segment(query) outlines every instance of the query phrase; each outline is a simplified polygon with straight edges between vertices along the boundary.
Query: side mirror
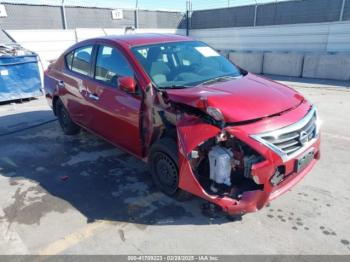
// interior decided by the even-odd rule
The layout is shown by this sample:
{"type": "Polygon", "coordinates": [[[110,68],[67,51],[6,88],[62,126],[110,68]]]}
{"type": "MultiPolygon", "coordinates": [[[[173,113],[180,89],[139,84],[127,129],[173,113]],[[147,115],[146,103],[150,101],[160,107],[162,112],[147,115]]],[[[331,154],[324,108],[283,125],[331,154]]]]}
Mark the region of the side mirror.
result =
{"type": "Polygon", "coordinates": [[[119,77],[118,80],[118,84],[121,89],[122,90],[128,93],[135,93],[136,91],[136,85],[135,81],[133,77],[125,76],[123,77],[119,77]]]}

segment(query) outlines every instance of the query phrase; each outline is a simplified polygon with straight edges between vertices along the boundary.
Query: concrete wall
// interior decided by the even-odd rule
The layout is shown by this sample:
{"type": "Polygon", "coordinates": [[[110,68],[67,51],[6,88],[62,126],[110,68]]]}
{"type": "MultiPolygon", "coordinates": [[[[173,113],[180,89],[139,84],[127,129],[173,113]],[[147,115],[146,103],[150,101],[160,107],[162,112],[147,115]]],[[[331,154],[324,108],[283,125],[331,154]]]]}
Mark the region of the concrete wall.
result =
{"type": "Polygon", "coordinates": [[[231,52],[228,50],[223,50],[217,49],[216,51],[226,58],[229,58],[229,53],[231,52]]]}
{"type": "Polygon", "coordinates": [[[303,73],[303,77],[310,78],[328,79],[343,80],[350,80],[350,54],[306,54],[304,60],[303,73]]]}
{"type": "Polygon", "coordinates": [[[263,74],[270,74],[286,76],[298,77],[302,77],[302,71],[304,54],[300,53],[276,53],[268,52],[264,54],[263,69],[263,74]]]}
{"type": "MultiPolygon", "coordinates": [[[[62,52],[75,43],[82,40],[95,37],[107,35],[117,35],[124,34],[124,29],[112,28],[79,28],[75,30],[8,30],[6,31],[13,39],[24,47],[39,54],[46,65],[48,61],[56,59],[62,52]]],[[[168,29],[137,29],[136,33],[164,33],[185,35],[186,31],[182,29],[175,29],[172,28],[168,29]]]]}
{"type": "Polygon", "coordinates": [[[318,23],[312,23],[293,25],[284,25],[251,27],[229,28],[201,29],[194,29],[190,30],[190,36],[194,38],[205,42],[225,54],[230,53],[230,59],[246,70],[256,73],[274,74],[278,75],[311,77],[327,79],[349,80],[348,57],[350,53],[350,21],[344,22],[318,23]],[[263,61],[255,54],[260,53],[264,53],[263,61]],[[304,54],[312,54],[305,56],[305,64],[304,61],[304,54]],[[335,52],[339,55],[330,55],[335,52]]]}
{"type": "Polygon", "coordinates": [[[263,72],[263,60],[264,54],[261,52],[230,52],[229,55],[229,59],[234,63],[244,69],[248,71],[253,73],[260,74],[263,72]]]}
{"type": "Polygon", "coordinates": [[[206,42],[216,49],[223,50],[246,51],[289,51],[312,52],[350,52],[350,21],[345,22],[320,23],[312,24],[285,25],[271,26],[247,27],[232,28],[208,29],[194,29],[190,30],[190,36],[202,41],[206,42]]]}
{"type": "Polygon", "coordinates": [[[70,46],[76,43],[76,35],[75,30],[7,30],[7,32],[15,41],[23,46],[23,47],[38,53],[43,61],[48,61],[56,59],[62,52],[70,46]]]}
{"type": "Polygon", "coordinates": [[[336,23],[329,26],[329,27],[326,50],[324,51],[331,52],[349,52],[350,50],[350,23],[336,23]]]}
{"type": "Polygon", "coordinates": [[[7,35],[3,30],[0,30],[0,43],[7,44],[9,44],[13,42],[7,35]]]}
{"type": "Polygon", "coordinates": [[[350,80],[350,53],[327,54],[313,53],[298,53],[292,52],[288,53],[274,52],[267,52],[263,53],[253,52],[230,52],[229,55],[230,60],[242,68],[250,72],[260,74],[266,74],[286,76],[323,79],[343,80],[348,81],[350,80]]]}

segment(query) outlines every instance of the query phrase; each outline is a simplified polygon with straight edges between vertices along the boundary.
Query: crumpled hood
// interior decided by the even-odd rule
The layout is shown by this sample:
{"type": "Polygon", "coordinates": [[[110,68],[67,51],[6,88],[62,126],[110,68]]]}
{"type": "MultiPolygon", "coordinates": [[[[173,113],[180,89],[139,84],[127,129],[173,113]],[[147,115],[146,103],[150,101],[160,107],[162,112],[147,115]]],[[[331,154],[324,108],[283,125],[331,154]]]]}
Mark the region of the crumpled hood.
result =
{"type": "Polygon", "coordinates": [[[249,74],[239,79],[235,79],[224,82],[219,82],[209,85],[201,85],[196,87],[185,89],[179,89],[167,90],[167,95],[171,101],[188,105],[199,108],[200,100],[205,99],[208,106],[218,107],[224,116],[226,122],[237,122],[257,119],[274,115],[293,108],[299,105],[304,99],[298,92],[284,85],[275,82],[252,74],[249,74]]]}

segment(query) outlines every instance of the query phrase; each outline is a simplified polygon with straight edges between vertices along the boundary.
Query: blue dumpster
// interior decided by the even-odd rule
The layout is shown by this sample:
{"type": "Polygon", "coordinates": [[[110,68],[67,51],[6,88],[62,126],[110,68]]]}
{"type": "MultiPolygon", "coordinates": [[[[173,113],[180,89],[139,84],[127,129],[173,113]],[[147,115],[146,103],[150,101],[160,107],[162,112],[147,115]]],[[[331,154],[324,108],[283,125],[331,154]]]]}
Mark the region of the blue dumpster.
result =
{"type": "Polygon", "coordinates": [[[26,55],[18,56],[8,55],[0,56],[0,102],[12,100],[23,99],[28,98],[37,97],[42,95],[41,80],[38,63],[38,56],[35,54],[26,55]]]}

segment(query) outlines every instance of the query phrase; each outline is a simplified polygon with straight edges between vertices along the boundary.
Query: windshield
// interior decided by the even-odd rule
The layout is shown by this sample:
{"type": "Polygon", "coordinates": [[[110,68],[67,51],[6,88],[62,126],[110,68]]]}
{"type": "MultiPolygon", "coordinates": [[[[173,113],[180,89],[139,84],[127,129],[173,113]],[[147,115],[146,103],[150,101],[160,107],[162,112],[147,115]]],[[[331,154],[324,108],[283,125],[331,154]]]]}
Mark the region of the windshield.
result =
{"type": "Polygon", "coordinates": [[[157,87],[162,88],[190,87],[203,83],[207,83],[214,79],[228,79],[231,77],[237,77],[241,76],[240,70],[234,65],[210,47],[201,42],[192,41],[180,42],[165,43],[138,47],[134,47],[132,51],[135,56],[154,83],[157,87]]]}

